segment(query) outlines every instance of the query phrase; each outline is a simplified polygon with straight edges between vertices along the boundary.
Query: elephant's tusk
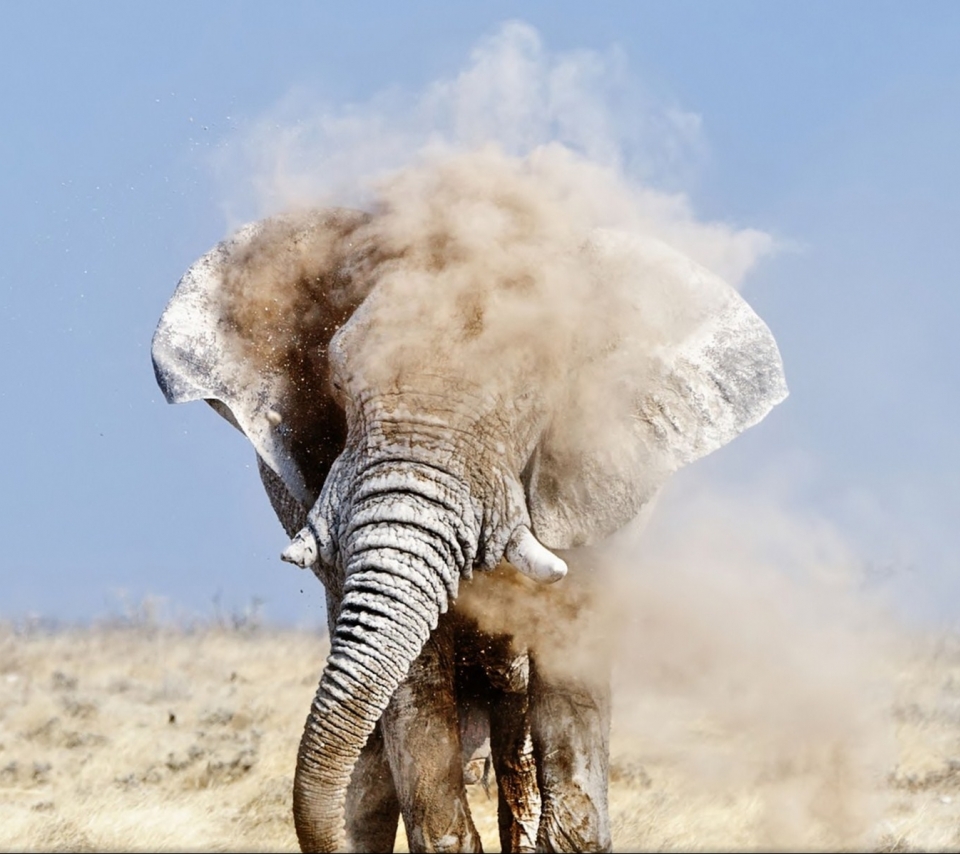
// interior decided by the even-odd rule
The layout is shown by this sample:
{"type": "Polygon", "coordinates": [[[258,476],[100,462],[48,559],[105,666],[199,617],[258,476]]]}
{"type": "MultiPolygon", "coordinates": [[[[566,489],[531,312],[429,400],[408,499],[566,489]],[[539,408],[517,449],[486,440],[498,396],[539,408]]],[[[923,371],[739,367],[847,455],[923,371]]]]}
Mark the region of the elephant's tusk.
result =
{"type": "Polygon", "coordinates": [[[316,539],[309,528],[303,528],[293,539],[287,547],[281,554],[281,559],[285,561],[296,565],[302,568],[307,568],[314,565],[317,561],[318,555],[318,548],[316,539]]]}
{"type": "Polygon", "coordinates": [[[520,525],[514,532],[507,545],[505,552],[506,559],[526,576],[540,583],[553,583],[563,578],[567,572],[567,564],[540,543],[526,525],[520,525]]]}

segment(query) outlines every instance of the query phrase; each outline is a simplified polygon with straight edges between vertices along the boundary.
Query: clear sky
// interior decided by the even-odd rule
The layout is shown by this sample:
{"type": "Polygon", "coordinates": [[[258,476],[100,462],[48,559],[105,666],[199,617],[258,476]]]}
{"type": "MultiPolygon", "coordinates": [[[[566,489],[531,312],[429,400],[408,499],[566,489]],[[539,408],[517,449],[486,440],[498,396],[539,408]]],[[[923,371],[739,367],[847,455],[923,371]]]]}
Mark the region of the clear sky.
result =
{"type": "Polygon", "coordinates": [[[0,33],[0,255],[0,439],[6,455],[0,478],[0,619],[35,615],[70,620],[107,616],[148,595],[162,596],[174,613],[240,612],[258,597],[268,618],[317,625],[323,614],[319,585],[277,559],[286,541],[260,489],[251,449],[204,405],[168,407],[155,385],[149,355],[152,330],[182,271],[240,221],[260,215],[254,178],[264,170],[255,145],[263,128],[311,127],[319,112],[340,117],[418,98],[458,76],[510,18],[526,22],[538,35],[547,64],[571,57],[599,66],[605,108],[633,170],[653,187],[685,196],[696,218],[767,231],[780,248],[750,271],[742,290],[780,342],[792,396],[761,425],[703,463],[699,474],[731,491],[770,489],[790,512],[825,520],[878,575],[889,571],[909,606],[952,621],[960,617],[960,343],[960,3],[815,2],[243,3],[28,3],[5,5],[0,33]]]}

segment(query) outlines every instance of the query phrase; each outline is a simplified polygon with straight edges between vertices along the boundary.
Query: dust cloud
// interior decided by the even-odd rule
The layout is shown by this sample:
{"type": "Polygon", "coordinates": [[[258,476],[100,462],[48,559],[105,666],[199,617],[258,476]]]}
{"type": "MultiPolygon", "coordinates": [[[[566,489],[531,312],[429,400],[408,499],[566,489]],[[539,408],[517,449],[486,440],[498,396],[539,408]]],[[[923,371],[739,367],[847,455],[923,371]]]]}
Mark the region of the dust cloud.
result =
{"type": "Polygon", "coordinates": [[[779,246],[773,236],[756,229],[699,220],[681,187],[692,182],[707,149],[698,115],[651,95],[629,73],[625,57],[615,50],[605,54],[585,50],[555,53],[547,49],[534,27],[513,20],[476,45],[463,69],[451,77],[438,79],[416,93],[389,88],[361,102],[344,105],[300,89],[292,91],[271,112],[239,124],[237,134],[226,138],[210,161],[219,186],[230,231],[246,222],[290,210],[329,206],[369,209],[383,179],[421,158],[480,149],[493,142],[508,156],[523,158],[542,146],[557,142],[616,178],[619,198],[629,188],[629,205],[607,213],[607,224],[629,225],[624,218],[672,245],[737,286],[755,262],[779,246]]]}
{"type": "Polygon", "coordinates": [[[613,675],[612,773],[615,808],[620,800],[616,837],[646,848],[860,850],[881,848],[894,794],[887,786],[898,763],[916,761],[896,744],[902,727],[895,716],[895,690],[915,648],[912,637],[890,620],[885,605],[864,592],[862,563],[830,521],[796,511],[772,492],[739,494],[704,481],[693,472],[677,487],[670,483],[644,529],[622,531],[598,547],[562,553],[572,568],[564,584],[543,588],[502,566],[492,578],[478,577],[458,603],[489,632],[512,634],[515,643],[531,650],[542,669],[586,683],[613,675]],[[622,788],[633,793],[624,805],[622,788]]]}
{"type": "MultiPolygon", "coordinates": [[[[232,313],[240,333],[256,340],[265,322],[278,353],[294,352],[303,329],[284,327],[282,307],[301,300],[270,290],[297,282],[306,293],[319,282],[344,288],[338,306],[352,307],[376,285],[358,328],[377,331],[358,356],[339,368],[349,388],[395,383],[431,364],[459,370],[467,384],[514,387],[532,364],[589,363],[627,331],[617,325],[636,318],[623,301],[636,297],[600,271],[589,244],[595,229],[610,229],[677,249],[737,286],[755,263],[777,246],[770,234],[697,220],[685,195],[655,188],[650,172],[682,138],[693,153],[700,147],[698,117],[646,102],[626,141],[610,107],[620,60],[587,53],[552,56],[528,26],[514,22],[477,47],[463,73],[414,96],[381,98],[289,125],[271,116],[247,128],[238,159],[221,158],[223,176],[253,170],[253,198],[230,203],[257,216],[288,211],[281,242],[294,250],[262,252],[231,293],[275,309],[232,313]],[[304,229],[324,206],[363,210],[304,229]]],[[[548,662],[551,649],[564,652],[552,665],[586,678],[608,657],[615,672],[614,752],[644,756],[641,776],[659,774],[693,802],[742,801],[742,826],[712,844],[831,848],[876,844],[876,822],[884,807],[880,784],[895,755],[890,686],[898,659],[896,631],[858,584],[858,558],[830,522],[800,515],[766,492],[738,496],[688,477],[642,533],[626,532],[593,552],[570,552],[571,577],[556,589],[535,590],[516,576],[463,603],[489,630],[510,633],[548,662]],[[581,655],[569,655],[571,635],[582,639],[581,655]]],[[[664,294],[653,294],[640,336],[654,349],[674,318],[664,294]]],[[[665,840],[633,827],[631,835],[657,845],[709,846],[692,821],[665,840]]],[[[556,403],[570,376],[543,368],[543,408],[556,403]]]]}
{"type": "Polygon", "coordinates": [[[625,538],[611,548],[611,587],[620,603],[621,633],[615,652],[615,725],[621,743],[631,743],[654,762],[666,762],[690,789],[728,800],[748,790],[759,844],[773,848],[861,848],[878,844],[878,826],[889,796],[880,789],[885,775],[896,763],[895,724],[892,716],[894,675],[903,661],[904,643],[879,602],[871,601],[862,588],[861,563],[830,522],[790,509],[773,494],[740,495],[699,481],[695,475],[640,538],[625,538]]]}

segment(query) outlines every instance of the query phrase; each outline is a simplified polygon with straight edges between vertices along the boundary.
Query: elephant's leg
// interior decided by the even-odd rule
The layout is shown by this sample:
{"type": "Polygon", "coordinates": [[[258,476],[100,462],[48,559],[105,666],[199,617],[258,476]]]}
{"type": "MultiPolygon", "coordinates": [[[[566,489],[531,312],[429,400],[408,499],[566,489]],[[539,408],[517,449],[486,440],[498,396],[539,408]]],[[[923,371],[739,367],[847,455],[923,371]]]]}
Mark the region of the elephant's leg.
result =
{"type": "Polygon", "coordinates": [[[602,684],[542,672],[532,659],[530,681],[531,729],[541,800],[541,813],[536,850],[554,852],[591,852],[612,850],[608,805],[609,731],[610,721],[609,679],[603,679],[602,684]]]}
{"type": "Polygon", "coordinates": [[[393,853],[400,812],[400,805],[385,751],[380,723],[368,740],[354,769],[347,792],[345,808],[347,842],[350,851],[393,853]]]}
{"type": "Polygon", "coordinates": [[[453,618],[449,613],[440,617],[439,624],[394,695],[381,720],[386,751],[393,774],[411,851],[482,852],[480,839],[470,814],[464,785],[455,679],[453,618]]]}
{"type": "Polygon", "coordinates": [[[537,781],[537,775],[528,717],[528,704],[526,695],[503,691],[492,687],[490,702],[491,751],[498,785],[498,818],[501,849],[505,852],[535,852],[540,809],[540,798],[537,781]]]}
{"type": "Polygon", "coordinates": [[[503,635],[494,636],[480,632],[475,623],[465,622],[458,643],[458,654],[470,647],[483,675],[488,703],[491,756],[497,780],[498,796],[498,819],[501,848],[505,852],[534,851],[540,811],[540,800],[530,730],[528,693],[529,687],[529,659],[526,652],[515,653],[511,637],[503,635]]]}

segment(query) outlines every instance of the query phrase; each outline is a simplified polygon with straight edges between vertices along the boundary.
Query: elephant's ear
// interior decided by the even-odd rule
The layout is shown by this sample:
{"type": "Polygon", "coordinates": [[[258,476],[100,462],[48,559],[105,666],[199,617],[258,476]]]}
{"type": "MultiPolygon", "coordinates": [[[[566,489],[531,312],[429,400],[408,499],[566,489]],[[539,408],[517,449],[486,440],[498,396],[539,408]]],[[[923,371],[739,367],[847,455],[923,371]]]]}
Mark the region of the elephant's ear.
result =
{"type": "Polygon", "coordinates": [[[770,330],[729,284],[660,241],[605,231],[596,233],[588,248],[600,291],[614,308],[609,340],[587,362],[542,439],[525,474],[529,510],[535,534],[551,548],[568,548],[597,542],[637,517],[672,472],[722,446],[759,420],[788,395],[780,355],[770,330]]]}
{"type": "Polygon", "coordinates": [[[330,465],[342,449],[346,430],[344,415],[327,385],[327,347],[332,336],[364,297],[362,253],[351,237],[368,219],[359,212],[332,210],[275,218],[248,225],[202,257],[185,273],[163,314],[153,338],[152,355],[157,381],[170,404],[203,399],[249,438],[261,459],[277,474],[290,494],[308,507],[316,499],[330,465]]]}

